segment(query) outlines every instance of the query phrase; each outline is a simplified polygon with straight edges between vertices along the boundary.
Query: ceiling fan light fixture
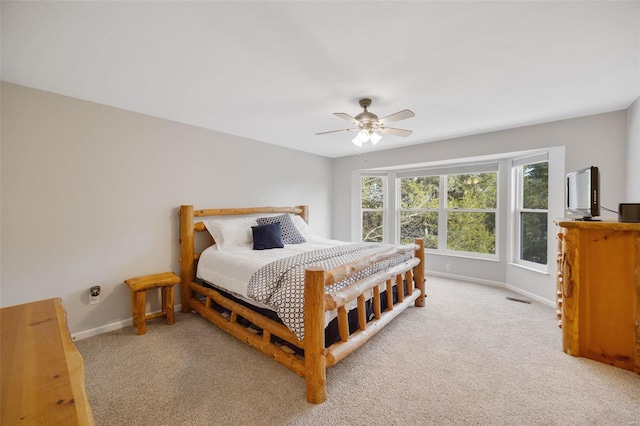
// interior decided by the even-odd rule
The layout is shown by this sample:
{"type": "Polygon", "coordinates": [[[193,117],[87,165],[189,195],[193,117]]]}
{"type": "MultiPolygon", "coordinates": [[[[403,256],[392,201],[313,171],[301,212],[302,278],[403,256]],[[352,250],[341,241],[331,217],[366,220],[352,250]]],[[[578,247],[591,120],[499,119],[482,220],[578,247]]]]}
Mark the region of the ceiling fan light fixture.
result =
{"type": "Polygon", "coordinates": [[[357,137],[361,143],[367,142],[369,140],[370,136],[368,131],[364,129],[358,133],[357,137]]]}
{"type": "Polygon", "coordinates": [[[375,145],[382,139],[382,136],[379,134],[375,132],[372,132],[369,137],[371,141],[372,145],[376,146],[375,145]]]}
{"type": "Polygon", "coordinates": [[[371,104],[371,99],[366,98],[359,101],[360,106],[365,110],[354,117],[348,114],[339,112],[333,113],[333,115],[348,122],[357,127],[316,133],[318,135],[340,132],[357,132],[355,136],[352,140],[353,144],[360,148],[365,143],[370,141],[373,147],[382,140],[382,134],[390,134],[394,136],[408,137],[414,132],[411,130],[393,128],[385,126],[389,123],[407,119],[416,116],[413,112],[407,109],[402,110],[387,116],[380,119],[376,114],[368,111],[368,108],[371,104]]]}

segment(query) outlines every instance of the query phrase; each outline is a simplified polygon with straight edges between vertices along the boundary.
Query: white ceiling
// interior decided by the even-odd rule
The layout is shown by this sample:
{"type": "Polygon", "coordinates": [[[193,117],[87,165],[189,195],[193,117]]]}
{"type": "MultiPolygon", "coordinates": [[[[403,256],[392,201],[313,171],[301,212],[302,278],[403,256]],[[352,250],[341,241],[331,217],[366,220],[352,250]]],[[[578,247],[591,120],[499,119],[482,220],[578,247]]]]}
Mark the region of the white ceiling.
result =
{"type": "Polygon", "coordinates": [[[386,136],[373,150],[380,150],[560,119],[624,109],[640,95],[640,1],[565,2],[482,2],[276,2],[151,2],[2,2],[2,80],[330,157],[338,157],[361,152],[351,142],[352,132],[315,136],[319,132],[349,127],[349,123],[333,116],[332,112],[359,113],[358,99],[369,96],[373,101],[370,111],[382,117],[407,107],[417,116],[392,126],[415,131],[409,138],[386,136]]]}

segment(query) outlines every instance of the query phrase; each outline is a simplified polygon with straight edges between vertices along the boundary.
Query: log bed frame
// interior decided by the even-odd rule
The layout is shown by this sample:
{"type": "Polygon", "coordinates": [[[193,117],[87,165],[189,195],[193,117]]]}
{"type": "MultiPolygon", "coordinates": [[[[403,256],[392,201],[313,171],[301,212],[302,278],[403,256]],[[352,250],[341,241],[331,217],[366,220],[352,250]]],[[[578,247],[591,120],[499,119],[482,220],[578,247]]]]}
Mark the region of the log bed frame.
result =
{"type": "Polygon", "coordinates": [[[192,205],[182,205],[180,209],[180,256],[182,312],[195,311],[224,330],[282,364],[306,380],[306,396],[308,402],[318,404],[326,400],[326,367],[333,365],[361,346],[393,319],[413,303],[419,308],[425,305],[424,248],[423,240],[417,238],[414,244],[398,247],[382,253],[326,271],[321,268],[314,267],[306,269],[305,288],[305,338],[301,341],[285,326],[225,297],[219,292],[195,283],[196,264],[200,255],[195,249],[195,232],[207,231],[202,222],[194,223],[194,218],[216,216],[228,216],[283,213],[297,214],[308,223],[308,206],[238,208],[194,210],[192,205]],[[367,268],[373,263],[406,251],[414,251],[414,257],[400,264],[362,279],[333,294],[325,294],[324,288],[367,268]],[[341,340],[325,349],[324,313],[331,310],[337,310],[338,328],[341,340]],[[349,302],[357,300],[358,330],[350,334],[347,316],[349,302]],[[373,293],[372,303],[374,319],[367,323],[365,313],[365,299],[367,291],[373,293]],[[300,359],[289,347],[277,344],[272,340],[274,336],[304,350],[304,359],[300,359]],[[387,310],[381,312],[381,293],[378,286],[384,283],[386,287],[387,310]],[[262,330],[261,334],[240,324],[237,317],[243,318],[262,330]],[[406,282],[406,291],[397,291],[397,300],[394,305],[392,290],[395,285],[402,289],[403,275],[406,282]],[[230,311],[230,315],[224,315],[211,308],[212,301],[230,311]],[[196,292],[204,296],[204,302],[194,296],[196,292]]]}

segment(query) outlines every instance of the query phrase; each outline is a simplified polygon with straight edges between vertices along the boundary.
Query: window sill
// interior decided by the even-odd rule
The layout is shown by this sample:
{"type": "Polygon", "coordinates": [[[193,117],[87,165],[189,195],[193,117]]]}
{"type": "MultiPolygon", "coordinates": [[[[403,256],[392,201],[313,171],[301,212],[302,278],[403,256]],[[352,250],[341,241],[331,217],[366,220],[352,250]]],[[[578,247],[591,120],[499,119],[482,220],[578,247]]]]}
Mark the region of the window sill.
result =
{"type": "Polygon", "coordinates": [[[548,266],[543,269],[540,269],[517,263],[511,262],[510,261],[509,265],[512,266],[519,268],[537,273],[543,275],[549,275],[548,266]]]}
{"type": "Polygon", "coordinates": [[[498,256],[484,257],[486,256],[475,256],[472,254],[465,254],[446,252],[438,251],[427,249],[425,249],[425,254],[442,256],[462,258],[466,259],[477,260],[487,261],[494,262],[500,262],[498,256]]]}

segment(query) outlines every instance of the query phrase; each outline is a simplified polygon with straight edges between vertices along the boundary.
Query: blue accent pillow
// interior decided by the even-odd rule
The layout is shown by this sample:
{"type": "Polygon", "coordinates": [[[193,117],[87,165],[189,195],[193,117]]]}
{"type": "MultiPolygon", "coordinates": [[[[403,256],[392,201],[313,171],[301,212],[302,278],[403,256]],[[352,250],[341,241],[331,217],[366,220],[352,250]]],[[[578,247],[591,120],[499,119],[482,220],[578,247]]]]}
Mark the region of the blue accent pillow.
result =
{"type": "Polygon", "coordinates": [[[283,215],[270,217],[258,218],[257,221],[258,225],[263,225],[271,223],[279,223],[281,227],[281,236],[283,244],[296,244],[305,243],[306,239],[302,236],[296,227],[291,218],[287,213],[283,215]]]}
{"type": "Polygon", "coordinates": [[[280,223],[274,223],[256,226],[252,226],[253,240],[254,241],[253,250],[261,250],[277,248],[283,248],[284,246],[282,240],[280,223]]]}

